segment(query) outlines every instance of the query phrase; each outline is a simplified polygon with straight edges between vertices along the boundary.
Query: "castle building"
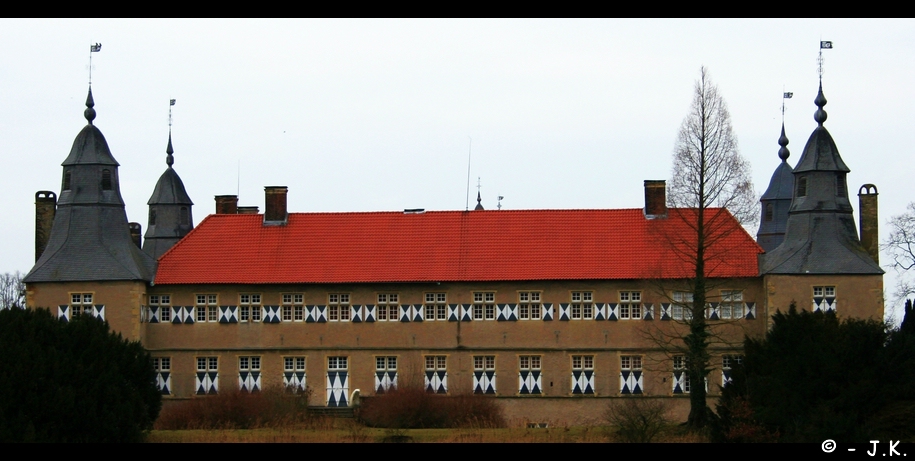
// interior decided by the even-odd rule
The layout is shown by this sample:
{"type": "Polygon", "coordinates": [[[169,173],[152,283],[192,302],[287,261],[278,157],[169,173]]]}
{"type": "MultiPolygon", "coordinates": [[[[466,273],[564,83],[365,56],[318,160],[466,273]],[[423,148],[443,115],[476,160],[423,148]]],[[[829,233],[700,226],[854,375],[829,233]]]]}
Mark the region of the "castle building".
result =
{"type": "MultiPolygon", "coordinates": [[[[90,89],[85,115],[89,123],[79,134],[63,166],[63,183],[57,204],[53,191],[36,194],[36,264],[26,278],[28,307],[51,307],[63,321],[78,315],[98,315],[127,338],[141,341],[154,357],[158,384],[167,399],[181,399],[239,389],[252,392],[272,385],[311,389],[311,405],[346,406],[357,388],[364,395],[380,394],[398,386],[421,386],[431,393],[487,393],[500,399],[510,419],[577,422],[599,418],[606,405],[634,395],[666,398],[685,417],[690,389],[684,357],[675,350],[689,316],[691,264],[676,247],[689,244],[696,210],[668,208],[664,181],[646,181],[643,208],[583,210],[484,210],[480,202],[473,211],[288,212],[286,186],[266,186],[264,213],[239,207],[237,196],[215,196],[215,211],[193,228],[192,202],[175,170],[170,134],[166,165],[150,199],[147,231],[141,251],[138,224],[129,224],[119,192],[117,164],[97,127],[90,89]]],[[[721,339],[710,348],[714,370],[705,385],[713,396],[727,381],[745,335],[763,336],[771,314],[795,301],[800,308],[834,310],[841,315],[883,319],[882,276],[874,251],[857,239],[844,181],[848,171],[826,129],[822,89],[817,98],[817,126],[793,172],[788,163],[787,139],[782,128],[778,167],[762,200],[762,222],[757,243],[726,209],[709,209],[706,215],[721,230],[706,254],[711,255],[707,316],[721,339]]],[[[876,236],[876,188],[864,190],[862,196],[862,235],[876,236]]]]}

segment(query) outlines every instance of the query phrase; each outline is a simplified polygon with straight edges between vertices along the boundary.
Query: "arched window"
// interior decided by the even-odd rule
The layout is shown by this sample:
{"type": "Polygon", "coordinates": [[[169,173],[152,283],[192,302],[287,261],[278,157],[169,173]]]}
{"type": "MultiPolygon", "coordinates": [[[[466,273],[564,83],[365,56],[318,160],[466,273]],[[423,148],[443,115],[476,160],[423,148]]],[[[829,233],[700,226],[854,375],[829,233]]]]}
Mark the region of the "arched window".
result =
{"type": "Polygon", "coordinates": [[[71,188],[71,172],[67,170],[64,174],[62,191],[63,190],[70,190],[71,188]]]}
{"type": "Polygon", "coordinates": [[[803,176],[798,179],[797,192],[797,197],[805,197],[807,194],[807,180],[806,176],[803,176]]]}
{"type": "Polygon", "coordinates": [[[111,173],[109,169],[102,169],[102,190],[111,190],[112,186],[111,173]]]}

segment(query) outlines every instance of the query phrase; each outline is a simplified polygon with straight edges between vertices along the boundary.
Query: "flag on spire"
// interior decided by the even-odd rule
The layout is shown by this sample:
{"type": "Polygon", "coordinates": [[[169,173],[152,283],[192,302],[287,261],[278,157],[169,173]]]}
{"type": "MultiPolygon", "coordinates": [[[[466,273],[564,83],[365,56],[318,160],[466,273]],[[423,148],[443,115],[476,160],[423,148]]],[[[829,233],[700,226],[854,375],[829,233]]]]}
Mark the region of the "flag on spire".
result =
{"type": "Polygon", "coordinates": [[[93,45],[90,45],[90,52],[100,52],[101,48],[102,45],[99,43],[97,43],[93,45]]]}
{"type": "Polygon", "coordinates": [[[170,106],[174,106],[176,102],[176,99],[170,99],[170,106]]]}
{"type": "Polygon", "coordinates": [[[783,98],[785,99],[789,99],[793,97],[793,92],[784,92],[783,94],[783,98]]]}
{"type": "Polygon", "coordinates": [[[820,49],[832,49],[833,47],[833,42],[831,41],[820,41],[820,49]]]}

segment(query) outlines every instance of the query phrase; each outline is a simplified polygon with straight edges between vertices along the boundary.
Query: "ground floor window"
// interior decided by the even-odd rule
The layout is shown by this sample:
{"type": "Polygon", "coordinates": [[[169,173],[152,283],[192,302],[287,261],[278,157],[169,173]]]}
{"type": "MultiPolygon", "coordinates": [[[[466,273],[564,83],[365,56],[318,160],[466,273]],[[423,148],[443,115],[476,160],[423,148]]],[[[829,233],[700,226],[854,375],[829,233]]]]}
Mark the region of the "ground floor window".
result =
{"type": "Polygon", "coordinates": [[[239,373],[238,382],[240,390],[246,392],[253,392],[261,390],[261,378],[260,374],[261,362],[261,356],[243,356],[238,358],[239,368],[239,373]]]}
{"type": "Polygon", "coordinates": [[[292,357],[284,357],[284,369],[283,382],[285,387],[290,390],[297,393],[306,390],[306,376],[305,372],[306,358],[303,356],[294,356],[292,357]]]}
{"type": "Polygon", "coordinates": [[[537,395],[542,393],[541,368],[541,356],[537,355],[523,355],[519,357],[519,394],[526,395],[537,395]]]}
{"type": "Polygon", "coordinates": [[[595,393],[594,372],[594,355],[572,355],[572,394],[579,394],[590,395],[595,393]]]}
{"type": "Polygon", "coordinates": [[[424,386],[427,392],[434,393],[443,394],[447,393],[447,356],[425,356],[425,369],[424,386]]]}
{"type": "Polygon", "coordinates": [[[397,385],[397,366],[398,358],[395,356],[379,356],[375,358],[376,367],[375,380],[375,392],[379,394],[386,392],[392,388],[396,389],[397,385]]]}
{"type": "Polygon", "coordinates": [[[487,355],[489,356],[473,356],[474,369],[473,382],[473,393],[478,394],[496,394],[495,356],[487,355]]]}
{"type": "Polygon", "coordinates": [[[327,406],[332,407],[343,407],[348,406],[348,394],[349,390],[348,371],[348,357],[344,356],[331,356],[327,358],[327,382],[326,386],[327,396],[327,406]]]}
{"type": "Polygon", "coordinates": [[[171,357],[155,357],[153,358],[155,373],[156,371],[156,384],[158,388],[163,395],[169,395],[171,392],[171,382],[170,369],[171,357]]]}
{"type": "Polygon", "coordinates": [[[620,376],[620,394],[642,394],[643,390],[642,357],[635,355],[620,356],[621,373],[620,376]]]}
{"type": "Polygon", "coordinates": [[[218,391],[218,357],[196,357],[197,369],[195,381],[196,392],[198,395],[211,394],[216,394],[218,391]]]}

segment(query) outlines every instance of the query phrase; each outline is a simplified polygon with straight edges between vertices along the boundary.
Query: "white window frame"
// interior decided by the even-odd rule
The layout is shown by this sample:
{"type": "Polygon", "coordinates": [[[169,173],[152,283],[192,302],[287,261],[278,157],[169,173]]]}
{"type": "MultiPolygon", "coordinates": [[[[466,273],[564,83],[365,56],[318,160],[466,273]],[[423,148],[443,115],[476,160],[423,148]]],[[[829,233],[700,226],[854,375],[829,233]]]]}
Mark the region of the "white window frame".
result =
{"type": "Polygon", "coordinates": [[[92,315],[92,307],[94,299],[94,292],[81,292],[79,293],[69,293],[70,300],[69,304],[70,308],[70,319],[75,319],[77,316],[87,314],[92,315]]]}
{"type": "Polygon", "coordinates": [[[171,322],[171,294],[154,294],[149,296],[149,306],[158,306],[159,310],[159,323],[167,323],[171,322]]]}
{"type": "Polygon", "coordinates": [[[282,316],[281,318],[283,322],[302,322],[304,319],[304,295],[301,293],[284,293],[282,296],[282,316]]]}
{"type": "Polygon", "coordinates": [[[328,296],[328,322],[350,322],[350,293],[330,293],[328,296]]]}
{"type": "Polygon", "coordinates": [[[436,321],[447,321],[447,294],[443,292],[430,292],[424,294],[425,304],[425,320],[436,321]]]}
{"type": "Polygon", "coordinates": [[[570,317],[572,320],[593,319],[593,292],[589,291],[573,291],[570,295],[571,300],[570,307],[570,317]]]}
{"type": "Polygon", "coordinates": [[[721,290],[721,302],[719,305],[719,319],[724,320],[738,319],[742,317],[743,309],[743,290],[721,290]]]}
{"type": "Polygon", "coordinates": [[[385,321],[394,322],[399,321],[399,293],[378,293],[376,297],[377,301],[376,306],[376,310],[375,321],[385,321]]]}
{"type": "Polygon", "coordinates": [[[542,293],[538,291],[524,291],[519,293],[519,320],[539,320],[541,317],[541,297],[542,293]]]}
{"type": "Polygon", "coordinates": [[[194,319],[196,323],[213,322],[218,322],[219,313],[218,308],[218,296],[215,294],[196,294],[195,299],[196,315],[194,319]]]}
{"type": "Polygon", "coordinates": [[[473,320],[486,320],[488,321],[495,320],[495,292],[473,292],[473,320]]]}
{"type": "Polygon", "coordinates": [[[262,298],[260,293],[244,293],[239,295],[239,322],[261,322],[261,304],[262,298]]]}
{"type": "Polygon", "coordinates": [[[640,319],[642,314],[642,291],[619,291],[619,297],[620,301],[619,308],[619,319],[621,320],[640,319]]]}

